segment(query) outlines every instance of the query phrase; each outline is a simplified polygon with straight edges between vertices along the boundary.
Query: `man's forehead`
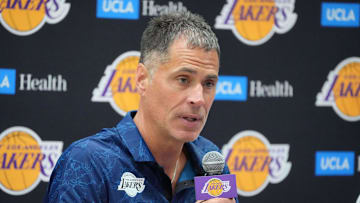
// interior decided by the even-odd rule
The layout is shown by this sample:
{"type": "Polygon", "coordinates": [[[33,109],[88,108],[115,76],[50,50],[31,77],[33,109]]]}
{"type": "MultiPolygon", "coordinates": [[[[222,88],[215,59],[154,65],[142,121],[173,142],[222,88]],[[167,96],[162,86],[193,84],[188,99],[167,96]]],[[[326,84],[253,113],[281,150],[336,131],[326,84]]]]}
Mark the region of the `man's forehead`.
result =
{"type": "Polygon", "coordinates": [[[211,47],[206,47],[206,45],[202,45],[196,44],[189,39],[189,37],[182,35],[177,36],[179,37],[174,38],[173,42],[171,44],[170,42],[169,48],[174,44],[179,41],[184,43],[185,44],[187,48],[192,49],[202,49],[202,50],[207,52],[211,51],[215,51],[217,54],[219,61],[220,59],[219,51],[216,47],[210,48],[211,47]]]}
{"type": "Polygon", "coordinates": [[[169,46],[167,50],[167,55],[170,55],[171,50],[175,49],[176,52],[176,48],[181,47],[186,48],[191,50],[196,49],[203,50],[201,51],[208,52],[216,52],[217,54],[218,60],[220,60],[218,50],[215,48],[206,48],[200,45],[197,45],[190,42],[187,38],[183,36],[180,36],[176,38],[169,44],[169,46]]]}

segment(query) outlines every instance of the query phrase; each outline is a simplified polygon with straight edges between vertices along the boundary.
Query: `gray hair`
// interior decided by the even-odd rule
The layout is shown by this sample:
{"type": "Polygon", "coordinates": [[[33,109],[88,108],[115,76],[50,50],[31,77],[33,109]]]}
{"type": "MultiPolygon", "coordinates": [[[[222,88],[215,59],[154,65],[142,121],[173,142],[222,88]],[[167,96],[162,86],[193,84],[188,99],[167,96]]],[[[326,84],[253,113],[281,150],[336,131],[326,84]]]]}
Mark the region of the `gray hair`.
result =
{"type": "MultiPolygon", "coordinates": [[[[217,38],[211,28],[201,16],[185,11],[187,12],[179,12],[171,13],[159,16],[152,19],[143,33],[141,40],[140,51],[141,52],[140,59],[140,63],[145,63],[148,61],[153,61],[156,59],[164,60],[168,55],[168,49],[175,40],[183,36],[187,41],[189,48],[201,48],[207,51],[215,49],[218,54],[219,59],[220,57],[220,49],[217,38]]],[[[151,75],[153,71],[153,67],[148,67],[151,75]]]]}

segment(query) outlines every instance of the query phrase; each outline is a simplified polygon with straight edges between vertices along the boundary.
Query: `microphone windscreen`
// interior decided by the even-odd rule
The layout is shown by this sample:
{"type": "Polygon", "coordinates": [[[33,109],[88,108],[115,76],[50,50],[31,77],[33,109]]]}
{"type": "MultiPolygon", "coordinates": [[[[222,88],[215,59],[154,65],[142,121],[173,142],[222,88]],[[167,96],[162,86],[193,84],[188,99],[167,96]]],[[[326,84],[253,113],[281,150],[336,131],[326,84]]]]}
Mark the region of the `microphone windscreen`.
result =
{"type": "Polygon", "coordinates": [[[202,165],[205,172],[210,175],[222,174],[225,164],[225,160],[222,154],[216,151],[211,151],[207,153],[206,153],[203,158],[202,161],[202,165]]]}

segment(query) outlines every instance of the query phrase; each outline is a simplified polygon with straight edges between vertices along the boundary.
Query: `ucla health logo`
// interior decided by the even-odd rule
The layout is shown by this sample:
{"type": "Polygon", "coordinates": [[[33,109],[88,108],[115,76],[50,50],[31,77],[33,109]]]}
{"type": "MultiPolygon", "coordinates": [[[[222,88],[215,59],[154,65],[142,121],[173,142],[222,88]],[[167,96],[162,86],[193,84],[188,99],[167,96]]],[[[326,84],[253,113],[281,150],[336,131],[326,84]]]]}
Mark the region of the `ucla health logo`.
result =
{"type": "Polygon", "coordinates": [[[219,77],[216,88],[216,93],[215,100],[227,100],[242,101],[246,101],[247,99],[247,77],[243,76],[219,76],[219,77]]]}
{"type": "Polygon", "coordinates": [[[324,2],[323,4],[322,2],[321,19],[321,25],[323,26],[338,27],[359,27],[360,21],[359,16],[360,8],[360,4],[354,3],[334,3],[324,2]]]}
{"type": "Polygon", "coordinates": [[[248,84],[248,78],[245,76],[220,76],[217,84],[216,91],[215,100],[240,101],[247,101],[248,97],[248,88],[249,90],[249,97],[252,98],[292,98],[294,94],[294,91],[292,86],[287,80],[281,81],[276,80],[273,84],[265,84],[259,80],[249,80],[248,84]]]}
{"type": "Polygon", "coordinates": [[[0,3],[0,23],[10,32],[16,35],[23,36],[30,35],[40,30],[45,23],[54,24],[58,23],[64,19],[68,13],[70,8],[70,4],[65,2],[65,0],[6,0],[2,0],[0,3]]]}
{"type": "Polygon", "coordinates": [[[295,5],[295,0],[286,0],[288,1],[278,0],[265,1],[263,0],[227,0],[227,2],[224,6],[220,14],[216,19],[215,25],[214,27],[218,29],[224,29],[231,30],[240,41],[248,45],[260,45],[268,41],[272,37],[274,33],[283,34],[289,31],[294,26],[297,19],[297,15],[294,11],[295,5]]]}
{"type": "MultiPolygon", "coordinates": [[[[46,78],[41,78],[37,77],[30,73],[25,74],[20,72],[19,77],[19,91],[29,91],[52,92],[67,92],[67,82],[65,78],[60,74],[56,75],[48,74],[46,78]]],[[[0,69],[0,94],[4,94],[13,95],[16,93],[16,69],[0,69]]]]}
{"type": "Polygon", "coordinates": [[[248,131],[243,131],[237,134],[226,144],[222,147],[222,152],[226,158],[227,164],[231,173],[236,175],[237,194],[244,196],[253,196],[258,194],[266,188],[269,183],[273,183],[274,184],[279,183],[286,178],[290,171],[291,167],[291,162],[288,162],[289,152],[290,145],[286,144],[270,144],[266,137],[256,131],[246,130],[248,131]]]}
{"type": "Polygon", "coordinates": [[[100,18],[125,19],[139,19],[139,0],[97,0],[97,17],[100,18]]]}
{"type": "Polygon", "coordinates": [[[119,19],[123,19],[134,20],[139,19],[140,15],[145,16],[157,16],[162,14],[166,14],[175,12],[188,11],[181,1],[177,2],[171,1],[167,1],[167,4],[156,4],[156,1],[152,0],[142,0],[142,11],[140,11],[140,0],[97,0],[97,18],[119,19]]]}
{"type": "Polygon", "coordinates": [[[334,70],[330,71],[326,81],[323,86],[321,92],[317,96],[315,105],[317,106],[332,107],[336,113],[343,119],[347,121],[360,121],[360,57],[351,57],[344,60],[338,64],[334,70]]]}
{"type": "Polygon", "coordinates": [[[354,152],[348,151],[318,151],[317,153],[316,151],[315,165],[316,163],[315,170],[315,175],[320,176],[349,176],[354,175],[354,160],[355,156],[354,152]]]}
{"type": "Polygon", "coordinates": [[[1,156],[0,169],[0,189],[11,195],[23,195],[28,193],[35,189],[40,182],[43,181],[48,182],[56,163],[62,152],[63,142],[61,141],[42,141],[38,135],[32,130],[28,128],[19,126],[15,126],[7,129],[0,134],[0,152],[1,156]]]}
{"type": "Polygon", "coordinates": [[[116,112],[123,116],[129,111],[132,110],[138,109],[140,97],[137,92],[135,79],[138,62],[139,62],[140,52],[136,51],[129,51],[125,53],[116,58],[114,62],[105,69],[105,72],[98,85],[93,91],[93,95],[91,100],[94,102],[108,102],[116,112]]]}
{"type": "Polygon", "coordinates": [[[0,68],[0,94],[7,94],[11,95],[15,94],[16,84],[16,70],[14,69],[4,69],[0,68]]]}

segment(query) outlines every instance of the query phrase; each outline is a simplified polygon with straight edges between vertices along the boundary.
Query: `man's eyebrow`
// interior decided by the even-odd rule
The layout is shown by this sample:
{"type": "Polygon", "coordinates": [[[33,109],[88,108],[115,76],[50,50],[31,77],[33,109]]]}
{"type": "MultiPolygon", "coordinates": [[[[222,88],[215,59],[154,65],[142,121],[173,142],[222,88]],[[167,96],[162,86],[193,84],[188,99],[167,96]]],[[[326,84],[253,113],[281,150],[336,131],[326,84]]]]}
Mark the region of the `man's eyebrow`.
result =
{"type": "MultiPolygon", "coordinates": [[[[177,72],[186,72],[192,74],[197,74],[197,70],[196,70],[189,68],[184,67],[182,68],[181,68],[175,71],[175,72],[179,73],[177,72]]],[[[214,74],[211,74],[206,76],[207,79],[211,79],[218,80],[218,75],[214,74]]]]}
{"type": "Polygon", "coordinates": [[[174,72],[187,72],[192,74],[196,74],[198,72],[196,70],[189,68],[184,67],[182,68],[181,68],[174,72]]]}
{"type": "Polygon", "coordinates": [[[218,80],[218,75],[212,74],[210,75],[209,76],[208,74],[207,79],[213,79],[218,80]]]}

